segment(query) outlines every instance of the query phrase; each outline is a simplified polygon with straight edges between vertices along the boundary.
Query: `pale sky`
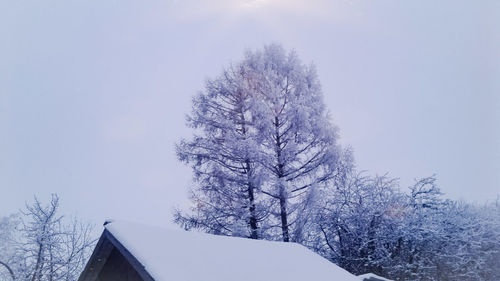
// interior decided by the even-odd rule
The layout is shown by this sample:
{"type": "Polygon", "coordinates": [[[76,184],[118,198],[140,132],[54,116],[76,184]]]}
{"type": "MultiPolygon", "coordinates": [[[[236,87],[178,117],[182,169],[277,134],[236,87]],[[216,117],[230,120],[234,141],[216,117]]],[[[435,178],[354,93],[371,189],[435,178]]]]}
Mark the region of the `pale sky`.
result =
{"type": "Polygon", "coordinates": [[[184,117],[190,110],[191,97],[203,88],[204,79],[218,75],[222,68],[241,59],[246,48],[259,48],[268,43],[282,43],[286,49],[295,49],[303,62],[315,62],[323,87],[325,100],[335,123],[340,129],[341,143],[353,146],[358,167],[369,172],[399,177],[403,189],[416,178],[437,174],[439,185],[448,198],[480,202],[493,201],[500,192],[500,1],[424,0],[417,1],[333,0],[162,0],[140,1],[118,0],[0,0],[0,216],[15,212],[35,195],[46,200],[52,192],[60,194],[63,214],[75,214],[98,225],[108,218],[133,220],[158,225],[170,225],[172,207],[187,204],[187,189],[191,182],[191,170],[177,161],[173,144],[191,133],[185,126],[184,117]]]}

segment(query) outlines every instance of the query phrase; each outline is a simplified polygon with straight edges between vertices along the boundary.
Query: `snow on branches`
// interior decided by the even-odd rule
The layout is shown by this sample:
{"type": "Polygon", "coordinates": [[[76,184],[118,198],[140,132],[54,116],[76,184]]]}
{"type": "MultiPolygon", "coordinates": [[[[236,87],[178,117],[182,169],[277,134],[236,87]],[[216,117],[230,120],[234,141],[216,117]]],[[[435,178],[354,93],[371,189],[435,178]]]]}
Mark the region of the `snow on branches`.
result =
{"type": "Polygon", "coordinates": [[[82,270],[95,242],[91,237],[92,226],[85,224],[76,219],[66,222],[62,216],[58,215],[59,199],[57,195],[53,194],[49,204],[44,205],[35,197],[33,204],[26,204],[25,209],[18,214],[0,219],[0,276],[5,280],[40,281],[76,280],[82,270]]]}
{"type": "Polygon", "coordinates": [[[192,111],[187,120],[188,126],[196,130],[192,140],[182,140],[177,146],[177,155],[181,161],[191,164],[196,184],[192,192],[193,207],[190,213],[176,212],[176,221],[187,228],[199,228],[212,233],[247,237],[301,241],[302,227],[307,223],[314,193],[334,178],[337,174],[341,156],[345,154],[337,143],[337,128],[331,124],[322,99],[321,88],[314,66],[303,64],[294,52],[287,53],[280,45],[267,45],[263,50],[247,51],[242,61],[227,68],[216,78],[207,81],[205,91],[194,97],[192,111]]]}

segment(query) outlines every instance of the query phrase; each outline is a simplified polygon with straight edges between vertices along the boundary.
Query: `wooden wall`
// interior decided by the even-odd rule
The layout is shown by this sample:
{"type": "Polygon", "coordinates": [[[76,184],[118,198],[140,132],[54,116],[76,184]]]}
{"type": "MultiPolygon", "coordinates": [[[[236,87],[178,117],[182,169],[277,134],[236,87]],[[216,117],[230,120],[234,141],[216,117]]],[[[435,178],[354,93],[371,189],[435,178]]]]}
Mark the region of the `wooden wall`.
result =
{"type": "Polygon", "coordinates": [[[115,247],[111,252],[102,269],[99,273],[96,281],[144,281],[135,270],[132,266],[115,247]]]}

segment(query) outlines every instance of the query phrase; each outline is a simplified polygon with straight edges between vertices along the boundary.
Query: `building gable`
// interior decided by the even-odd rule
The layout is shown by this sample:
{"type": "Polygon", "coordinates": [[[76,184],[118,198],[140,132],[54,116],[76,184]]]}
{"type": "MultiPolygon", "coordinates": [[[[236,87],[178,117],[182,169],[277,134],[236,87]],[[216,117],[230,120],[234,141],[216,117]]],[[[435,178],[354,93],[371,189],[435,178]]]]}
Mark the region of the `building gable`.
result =
{"type": "Polygon", "coordinates": [[[154,281],[154,280],[145,269],[143,265],[107,230],[104,230],[95,248],[93,253],[84,270],[77,281],[154,281]]]}

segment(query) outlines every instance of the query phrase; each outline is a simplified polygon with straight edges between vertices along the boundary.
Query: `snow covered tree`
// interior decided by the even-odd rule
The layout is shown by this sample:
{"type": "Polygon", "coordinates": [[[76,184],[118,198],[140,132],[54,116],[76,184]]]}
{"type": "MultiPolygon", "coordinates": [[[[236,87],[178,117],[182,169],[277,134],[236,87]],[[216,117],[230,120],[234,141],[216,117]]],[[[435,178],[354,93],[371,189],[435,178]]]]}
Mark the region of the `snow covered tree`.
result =
{"type": "Polygon", "coordinates": [[[198,228],[211,233],[256,238],[260,237],[259,221],[267,216],[266,208],[260,206],[265,203],[257,195],[261,181],[261,170],[257,164],[257,159],[259,155],[253,123],[252,108],[256,98],[253,79],[243,64],[228,67],[218,78],[206,81],[205,91],[197,95],[193,100],[192,114],[187,117],[188,126],[194,129],[196,133],[192,140],[182,140],[177,146],[177,155],[181,161],[191,164],[194,174],[194,179],[197,185],[191,192],[191,198],[194,204],[190,213],[183,213],[178,210],[175,214],[175,221],[186,228],[198,228]]]}
{"type": "Polygon", "coordinates": [[[500,276],[500,271],[496,265],[500,257],[500,214],[493,203],[482,206],[460,202],[455,202],[449,201],[446,207],[443,211],[438,226],[437,233],[439,234],[436,247],[431,249],[433,265],[436,269],[435,275],[428,280],[499,280],[500,276]]]}
{"type": "Polygon", "coordinates": [[[406,196],[407,200],[405,210],[405,215],[400,223],[398,231],[393,233],[392,238],[392,245],[394,245],[394,250],[391,254],[394,263],[389,267],[389,275],[408,280],[436,280],[437,266],[436,268],[435,259],[440,244],[445,233],[441,231],[442,223],[447,207],[450,202],[442,199],[442,194],[436,184],[436,178],[433,176],[416,180],[415,184],[409,187],[410,194],[406,196]]]}
{"type": "Polygon", "coordinates": [[[293,51],[288,53],[279,45],[268,45],[261,51],[247,52],[244,63],[254,80],[255,102],[253,108],[254,125],[257,130],[257,138],[259,146],[259,162],[267,174],[267,180],[261,187],[262,192],[270,197],[274,203],[283,242],[292,240],[300,242],[302,234],[301,227],[306,219],[302,216],[307,214],[306,210],[312,207],[316,190],[335,177],[341,151],[337,143],[337,130],[331,123],[324,104],[320,83],[313,65],[305,66],[293,51]]]}
{"type": "Polygon", "coordinates": [[[420,179],[410,186],[408,194],[403,193],[399,188],[396,180],[386,177],[371,177],[360,174],[349,174],[344,184],[339,185],[323,198],[324,202],[318,215],[315,233],[316,240],[311,241],[306,245],[351,272],[358,274],[370,272],[395,280],[497,280],[500,273],[496,265],[500,256],[500,210],[496,204],[481,206],[444,199],[438,187],[434,176],[420,179]]]}
{"type": "Polygon", "coordinates": [[[216,234],[233,235],[257,238],[275,239],[279,236],[284,241],[301,241],[304,234],[304,228],[310,220],[317,193],[327,182],[335,177],[339,160],[343,153],[337,144],[336,128],[331,124],[323,103],[321,89],[314,67],[302,64],[294,52],[286,53],[280,45],[268,45],[261,51],[248,51],[241,62],[228,68],[217,78],[207,82],[204,93],[200,93],[193,101],[193,108],[187,124],[197,132],[192,140],[183,140],[177,146],[177,154],[180,160],[192,165],[196,185],[191,194],[194,203],[190,213],[176,212],[175,221],[186,228],[198,228],[216,234]]]}
{"type": "Polygon", "coordinates": [[[75,219],[67,224],[63,222],[63,217],[58,215],[59,201],[57,195],[52,195],[51,201],[47,206],[43,206],[35,197],[35,203],[26,205],[26,209],[22,211],[20,215],[1,220],[2,230],[0,238],[3,244],[0,255],[0,265],[7,269],[10,279],[28,281],[43,281],[76,280],[84,266],[96,239],[91,239],[91,225],[81,223],[75,219]]]}
{"type": "Polygon", "coordinates": [[[479,231],[481,223],[470,210],[458,208],[458,203],[442,199],[442,195],[438,188],[434,177],[419,179],[410,189],[409,195],[400,191],[397,180],[386,176],[369,177],[361,173],[349,173],[346,179],[324,196],[316,220],[315,240],[306,243],[309,247],[351,272],[358,274],[370,272],[396,280],[484,280],[478,277],[485,269],[477,269],[483,259],[479,254],[480,245],[484,245],[483,231],[479,231]]]}
{"type": "Polygon", "coordinates": [[[483,280],[500,280],[500,268],[497,263],[500,259],[500,196],[498,196],[495,202],[488,204],[483,207],[479,208],[478,213],[481,219],[480,224],[482,231],[479,237],[473,237],[473,239],[477,239],[482,241],[478,252],[481,258],[480,265],[481,270],[480,275],[483,280]]]}
{"type": "Polygon", "coordinates": [[[384,276],[382,268],[390,264],[391,257],[390,252],[393,247],[389,245],[396,230],[395,226],[400,222],[404,206],[404,198],[397,188],[397,180],[386,176],[369,177],[363,173],[352,172],[347,176],[345,181],[325,196],[323,205],[316,220],[318,239],[310,247],[347,270],[356,274],[372,272],[384,276]]]}

